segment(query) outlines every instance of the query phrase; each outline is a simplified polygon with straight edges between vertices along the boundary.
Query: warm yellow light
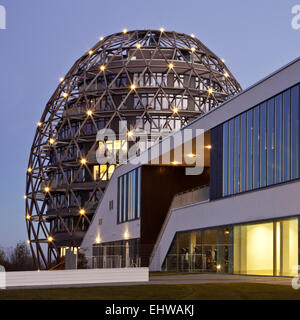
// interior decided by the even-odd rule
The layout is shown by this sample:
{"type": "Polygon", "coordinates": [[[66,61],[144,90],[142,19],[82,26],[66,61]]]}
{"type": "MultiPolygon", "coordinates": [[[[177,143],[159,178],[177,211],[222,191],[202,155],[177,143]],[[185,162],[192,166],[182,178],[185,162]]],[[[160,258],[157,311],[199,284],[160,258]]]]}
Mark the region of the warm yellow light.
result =
{"type": "Polygon", "coordinates": [[[48,193],[50,190],[50,188],[49,187],[45,187],[44,190],[44,192],[48,193]]]}
{"type": "Polygon", "coordinates": [[[128,137],[132,137],[133,136],[133,132],[132,131],[128,131],[127,134],[128,137]]]}
{"type": "Polygon", "coordinates": [[[125,34],[129,31],[127,29],[123,29],[123,34],[125,34]]]}
{"type": "Polygon", "coordinates": [[[217,265],[217,270],[220,270],[221,269],[221,265],[219,265],[221,264],[217,265]]]}
{"type": "Polygon", "coordinates": [[[26,220],[30,220],[31,218],[32,217],[28,214],[27,216],[26,214],[26,220]]]}
{"type": "Polygon", "coordinates": [[[49,141],[49,142],[52,146],[55,142],[55,139],[54,138],[50,138],[49,141]]]}
{"type": "Polygon", "coordinates": [[[191,47],[191,51],[194,52],[196,51],[196,48],[195,47],[191,47]]]}
{"type": "Polygon", "coordinates": [[[140,49],[141,48],[141,44],[139,43],[136,44],[137,49],[140,49]]]}
{"type": "Polygon", "coordinates": [[[165,30],[162,26],[160,29],[160,32],[164,32],[165,30]]]}
{"type": "Polygon", "coordinates": [[[206,147],[205,145],[205,148],[210,149],[212,149],[212,146],[211,145],[207,145],[206,147]]]}
{"type": "Polygon", "coordinates": [[[65,81],[64,80],[64,78],[62,77],[58,80],[61,82],[65,81]]]}
{"type": "Polygon", "coordinates": [[[101,65],[100,68],[101,71],[104,71],[106,67],[103,65],[101,65]]]}
{"type": "Polygon", "coordinates": [[[24,199],[27,199],[27,195],[24,195],[24,199]]]}
{"type": "Polygon", "coordinates": [[[27,240],[27,244],[30,244],[30,240],[27,240]]]}
{"type": "Polygon", "coordinates": [[[43,126],[42,125],[42,122],[38,122],[37,125],[39,127],[43,126]]]}
{"type": "Polygon", "coordinates": [[[84,158],[83,158],[80,160],[81,164],[85,165],[87,162],[88,161],[84,158]]]}
{"type": "Polygon", "coordinates": [[[32,172],[32,168],[29,167],[27,170],[28,173],[31,173],[32,172]]]}
{"type": "Polygon", "coordinates": [[[195,154],[191,153],[187,155],[187,156],[191,158],[195,158],[197,156],[195,154]]]}
{"type": "Polygon", "coordinates": [[[133,84],[130,86],[131,90],[135,90],[136,89],[136,85],[134,84],[133,84]]]}
{"type": "Polygon", "coordinates": [[[173,113],[178,113],[178,108],[175,107],[172,109],[173,113]]]}
{"type": "Polygon", "coordinates": [[[65,92],[62,94],[63,98],[66,98],[70,95],[66,92],[65,92]]]}
{"type": "Polygon", "coordinates": [[[123,239],[128,239],[129,237],[129,233],[127,232],[125,232],[123,236],[125,238],[123,239]]]}
{"type": "Polygon", "coordinates": [[[99,236],[97,236],[95,240],[96,244],[100,244],[101,242],[101,237],[99,236]]]}
{"type": "Polygon", "coordinates": [[[176,165],[181,164],[177,161],[173,161],[172,163],[171,161],[171,164],[176,165]]]}
{"type": "Polygon", "coordinates": [[[193,38],[195,38],[195,35],[193,34],[189,35],[193,38]]]}
{"type": "Polygon", "coordinates": [[[92,110],[87,110],[87,112],[86,112],[88,116],[90,116],[94,113],[93,112],[92,110]]]}
{"type": "Polygon", "coordinates": [[[226,78],[230,76],[229,75],[226,71],[224,74],[225,79],[226,78]]]}
{"type": "Polygon", "coordinates": [[[212,94],[213,93],[213,89],[211,88],[210,88],[207,90],[209,94],[212,94]]]}
{"type": "Polygon", "coordinates": [[[225,63],[225,59],[222,58],[221,60],[224,64],[225,63]]]}
{"type": "Polygon", "coordinates": [[[94,53],[93,50],[89,50],[88,54],[91,55],[94,53]]]}
{"type": "Polygon", "coordinates": [[[100,37],[100,41],[104,40],[104,37],[100,37]]]}
{"type": "Polygon", "coordinates": [[[81,214],[79,215],[85,215],[86,212],[85,209],[80,209],[79,213],[81,214]]]}
{"type": "Polygon", "coordinates": [[[174,64],[173,63],[169,63],[168,67],[169,69],[173,69],[174,68],[174,64]]]}
{"type": "Polygon", "coordinates": [[[52,236],[48,236],[47,240],[49,241],[47,242],[52,242],[54,240],[52,236]]]}

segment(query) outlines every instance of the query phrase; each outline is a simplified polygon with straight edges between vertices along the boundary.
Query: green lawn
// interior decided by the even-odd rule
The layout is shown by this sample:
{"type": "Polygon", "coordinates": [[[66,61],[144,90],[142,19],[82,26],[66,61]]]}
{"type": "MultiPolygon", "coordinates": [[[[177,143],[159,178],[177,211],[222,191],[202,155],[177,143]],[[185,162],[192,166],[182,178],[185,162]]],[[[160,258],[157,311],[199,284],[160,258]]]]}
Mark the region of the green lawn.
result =
{"type": "Polygon", "coordinates": [[[229,283],[227,284],[206,284],[184,285],[147,285],[125,286],[72,288],[48,289],[14,290],[0,290],[0,300],[7,299],[15,300],[19,299],[32,300],[44,299],[49,300],[59,300],[63,299],[72,300],[84,299],[103,300],[116,300],[120,299],[131,300],[136,300],[149,299],[147,300],[162,299],[180,300],[189,299],[195,300],[206,299],[217,299],[215,300],[228,299],[232,300],[241,299],[281,299],[300,299],[300,291],[293,290],[290,286],[246,283],[229,283]]]}

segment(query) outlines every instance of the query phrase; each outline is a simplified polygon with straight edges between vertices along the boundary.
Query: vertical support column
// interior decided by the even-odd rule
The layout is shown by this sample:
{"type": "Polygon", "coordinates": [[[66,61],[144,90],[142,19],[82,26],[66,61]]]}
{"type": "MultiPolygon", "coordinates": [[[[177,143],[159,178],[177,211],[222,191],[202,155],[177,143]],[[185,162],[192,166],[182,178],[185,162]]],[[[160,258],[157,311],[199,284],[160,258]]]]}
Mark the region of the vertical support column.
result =
{"type": "Polygon", "coordinates": [[[126,249],[125,262],[125,266],[127,269],[130,265],[129,256],[129,243],[130,242],[126,241],[126,249]]]}
{"type": "Polygon", "coordinates": [[[297,217],[298,221],[298,276],[300,276],[300,272],[299,268],[300,264],[300,218],[299,216],[297,217]]]}
{"type": "Polygon", "coordinates": [[[233,253],[233,248],[234,242],[233,244],[234,239],[233,230],[233,226],[230,226],[229,228],[229,232],[228,247],[228,261],[229,259],[228,268],[228,273],[232,274],[233,272],[233,260],[234,258],[233,253]]]}
{"type": "Polygon", "coordinates": [[[189,270],[192,271],[195,269],[195,256],[196,238],[196,232],[192,232],[190,233],[189,250],[189,270]]]}
{"type": "Polygon", "coordinates": [[[224,234],[224,230],[222,229],[218,229],[217,234],[217,266],[220,265],[221,267],[220,272],[224,272],[225,267],[224,254],[225,247],[224,238],[225,240],[224,234]]]}

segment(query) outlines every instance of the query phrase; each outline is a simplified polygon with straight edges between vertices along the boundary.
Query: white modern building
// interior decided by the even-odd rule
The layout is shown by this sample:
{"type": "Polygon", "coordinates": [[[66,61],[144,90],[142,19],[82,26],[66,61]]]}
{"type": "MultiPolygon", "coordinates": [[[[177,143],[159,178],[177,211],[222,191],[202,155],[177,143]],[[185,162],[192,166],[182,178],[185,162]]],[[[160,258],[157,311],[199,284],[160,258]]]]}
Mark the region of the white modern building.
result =
{"type": "MultiPolygon", "coordinates": [[[[186,168],[194,166],[178,158],[178,147],[168,152],[170,163],[165,165],[161,159],[167,154],[162,151],[165,139],[172,139],[174,135],[162,140],[142,154],[149,156],[149,161],[142,164],[125,163],[118,166],[112,176],[81,245],[81,250],[89,259],[90,267],[108,267],[149,266],[150,270],[219,272],[238,274],[284,276],[294,276],[299,263],[300,167],[299,153],[300,87],[300,58],[299,58],[186,125],[179,131],[203,129],[204,152],[197,153],[197,140],[193,134],[192,142],[193,150],[189,157],[203,161],[204,169],[200,175],[186,175],[186,168]]],[[[184,147],[181,155],[185,155],[184,147]]]]}

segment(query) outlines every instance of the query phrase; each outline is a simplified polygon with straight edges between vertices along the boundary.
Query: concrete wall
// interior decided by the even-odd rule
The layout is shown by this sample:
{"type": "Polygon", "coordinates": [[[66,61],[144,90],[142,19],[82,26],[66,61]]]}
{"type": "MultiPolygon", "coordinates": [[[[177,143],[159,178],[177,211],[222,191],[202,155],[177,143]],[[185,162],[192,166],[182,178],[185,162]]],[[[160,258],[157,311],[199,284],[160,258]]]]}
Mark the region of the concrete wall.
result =
{"type": "Polygon", "coordinates": [[[181,231],[186,231],[212,227],[258,221],[262,220],[275,219],[292,216],[300,215],[300,200],[299,195],[300,185],[300,181],[296,181],[285,184],[279,185],[226,198],[215,201],[204,202],[180,208],[173,209],[164,233],[161,238],[149,267],[151,271],[160,270],[174,237],[176,232],[181,231]]]}
{"type": "Polygon", "coordinates": [[[120,269],[96,269],[74,270],[52,271],[47,271],[7,272],[6,275],[6,287],[18,287],[51,286],[69,285],[88,284],[114,283],[123,282],[149,282],[149,268],[122,268],[120,269]]]}

